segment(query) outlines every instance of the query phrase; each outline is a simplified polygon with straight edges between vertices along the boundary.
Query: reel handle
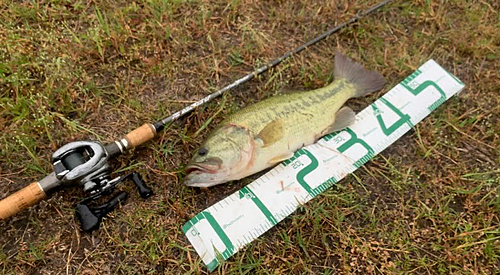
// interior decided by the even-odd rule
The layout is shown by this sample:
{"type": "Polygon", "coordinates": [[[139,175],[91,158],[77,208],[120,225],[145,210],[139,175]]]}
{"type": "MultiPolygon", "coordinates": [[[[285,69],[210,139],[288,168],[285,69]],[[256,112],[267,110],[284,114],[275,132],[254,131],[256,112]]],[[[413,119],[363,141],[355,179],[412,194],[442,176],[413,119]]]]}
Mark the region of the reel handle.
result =
{"type": "Polygon", "coordinates": [[[90,232],[99,229],[102,220],[107,214],[115,209],[118,205],[122,203],[126,200],[128,196],[126,192],[122,191],[108,201],[104,204],[98,207],[92,208],[87,205],[85,201],[77,204],[76,209],[76,217],[80,220],[81,226],[83,231],[90,232]]]}
{"type": "Polygon", "coordinates": [[[39,183],[40,182],[34,182],[13,194],[1,200],[0,201],[0,220],[6,219],[23,210],[33,205],[46,198],[48,198],[46,194],[39,183]]]}

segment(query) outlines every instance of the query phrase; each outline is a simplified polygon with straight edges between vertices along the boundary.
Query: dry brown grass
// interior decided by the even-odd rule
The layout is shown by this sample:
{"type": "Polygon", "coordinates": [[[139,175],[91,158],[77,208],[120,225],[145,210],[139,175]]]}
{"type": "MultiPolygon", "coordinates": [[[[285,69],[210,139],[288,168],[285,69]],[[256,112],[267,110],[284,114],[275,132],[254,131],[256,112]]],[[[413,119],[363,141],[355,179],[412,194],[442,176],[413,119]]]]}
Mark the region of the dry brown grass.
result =
{"type": "MultiPolygon", "coordinates": [[[[497,0],[399,1],[311,48],[259,78],[236,89],[227,96],[223,110],[200,136],[193,136],[207,119],[219,110],[220,101],[206,105],[171,127],[155,141],[117,159],[113,164],[117,171],[132,165],[155,190],[156,196],[146,201],[141,200],[130,185],[121,187],[132,194],[127,203],[104,222],[100,230],[91,234],[81,233],[72,209],[83,193],[78,188],[68,189],[0,224],[0,273],[13,274],[207,273],[180,227],[195,214],[245,185],[250,179],[202,191],[185,187],[178,182],[178,172],[188,160],[190,153],[216,124],[228,114],[242,107],[277,93],[283,88],[319,87],[330,80],[334,53],[338,49],[387,77],[389,88],[402,80],[431,57],[468,85],[461,94],[451,99],[380,155],[341,182],[338,187],[321,195],[223,264],[218,273],[455,273],[491,274],[500,270],[500,201],[499,197],[500,129],[500,6],[497,0]]],[[[50,154],[60,146],[73,140],[96,139],[111,141],[144,122],[160,118],[213,91],[332,26],[349,18],[359,10],[372,5],[377,1],[159,1],[21,1],[0,3],[0,198],[50,172],[50,154]]],[[[383,91],[369,97],[352,101],[348,104],[358,112],[381,95],[383,91]]]]}

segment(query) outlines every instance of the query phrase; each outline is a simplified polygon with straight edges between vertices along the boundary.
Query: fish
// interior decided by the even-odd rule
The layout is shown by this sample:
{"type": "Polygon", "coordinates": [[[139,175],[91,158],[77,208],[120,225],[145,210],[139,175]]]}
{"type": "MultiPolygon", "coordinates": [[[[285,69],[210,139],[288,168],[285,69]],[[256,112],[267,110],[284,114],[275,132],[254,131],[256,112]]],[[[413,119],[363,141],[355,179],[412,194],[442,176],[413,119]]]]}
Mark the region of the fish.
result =
{"type": "Polygon", "coordinates": [[[375,71],[370,71],[341,53],[337,51],[334,62],[334,79],[331,83],[324,87],[312,90],[290,93],[269,98],[244,108],[229,116],[218,125],[194,153],[190,161],[185,168],[186,175],[183,179],[184,184],[191,187],[209,187],[235,180],[241,179],[273,166],[293,156],[294,152],[304,146],[314,143],[323,136],[344,129],[355,122],[355,112],[348,107],[342,107],[349,98],[361,97],[383,88],[386,82],[383,76],[375,71]]]}

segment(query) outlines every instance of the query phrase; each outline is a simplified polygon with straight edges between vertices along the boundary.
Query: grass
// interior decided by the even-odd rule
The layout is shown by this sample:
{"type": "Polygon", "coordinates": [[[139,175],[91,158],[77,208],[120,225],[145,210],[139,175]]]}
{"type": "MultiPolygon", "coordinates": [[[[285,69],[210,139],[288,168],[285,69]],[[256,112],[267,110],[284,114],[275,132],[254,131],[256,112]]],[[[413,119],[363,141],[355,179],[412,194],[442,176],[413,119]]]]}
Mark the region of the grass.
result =
{"type": "MultiPolygon", "coordinates": [[[[128,273],[207,273],[196,253],[179,229],[194,215],[248,183],[248,179],[203,191],[186,187],[179,183],[181,169],[197,146],[222,119],[242,107],[289,89],[308,89],[322,86],[330,81],[334,53],[338,49],[385,76],[391,88],[431,57],[468,85],[461,94],[452,98],[386,150],[333,188],[316,198],[221,265],[216,273],[292,273],[334,274],[339,273],[426,273],[491,274],[500,270],[500,166],[500,55],[500,7],[498,1],[414,0],[398,1],[289,60],[267,73],[236,89],[222,100],[210,103],[173,125],[153,142],[124,155],[111,164],[121,175],[132,169],[139,172],[155,191],[155,196],[147,200],[140,199],[131,185],[120,187],[130,193],[129,201],[106,219],[100,230],[91,234],[81,232],[72,208],[82,195],[80,188],[68,188],[55,194],[49,199],[0,224],[0,273],[13,274],[38,272],[75,274],[128,273]]],[[[0,198],[51,172],[50,154],[69,141],[93,139],[109,142],[147,121],[161,118],[244,75],[256,67],[375,3],[371,1],[301,1],[275,2],[233,1],[160,1],[3,1],[0,7],[0,198]]],[[[383,91],[367,97],[350,101],[348,105],[358,112],[381,95],[383,91]]]]}

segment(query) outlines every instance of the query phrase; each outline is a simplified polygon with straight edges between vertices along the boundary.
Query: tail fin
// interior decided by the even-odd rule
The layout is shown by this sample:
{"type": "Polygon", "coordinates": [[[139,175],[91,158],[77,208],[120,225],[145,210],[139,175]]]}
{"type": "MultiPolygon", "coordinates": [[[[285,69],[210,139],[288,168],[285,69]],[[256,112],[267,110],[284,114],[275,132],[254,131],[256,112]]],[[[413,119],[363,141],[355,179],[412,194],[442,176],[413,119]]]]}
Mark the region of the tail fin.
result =
{"type": "Polygon", "coordinates": [[[384,77],[380,73],[373,71],[369,71],[365,69],[359,64],[351,60],[351,59],[339,52],[337,52],[335,56],[335,64],[334,75],[336,79],[344,78],[349,82],[355,85],[357,89],[356,92],[355,97],[360,97],[365,95],[371,92],[376,91],[382,88],[386,84],[384,77]]]}

